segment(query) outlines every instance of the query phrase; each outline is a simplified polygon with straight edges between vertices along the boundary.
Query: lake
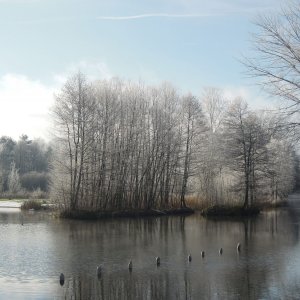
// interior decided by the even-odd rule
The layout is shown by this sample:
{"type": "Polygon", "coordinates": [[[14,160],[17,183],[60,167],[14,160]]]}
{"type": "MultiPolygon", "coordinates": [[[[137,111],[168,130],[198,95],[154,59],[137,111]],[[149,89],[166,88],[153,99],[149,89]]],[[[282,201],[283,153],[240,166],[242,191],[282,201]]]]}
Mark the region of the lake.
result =
{"type": "Polygon", "coordinates": [[[57,219],[47,212],[22,212],[17,208],[0,208],[0,299],[163,299],[300,299],[300,252],[299,235],[300,213],[300,196],[296,194],[290,197],[291,207],[263,212],[257,217],[245,220],[208,220],[196,214],[184,217],[155,217],[139,219],[113,219],[87,222],[57,219]],[[102,267],[102,276],[98,278],[95,270],[100,263],[102,267]],[[65,282],[62,287],[59,282],[60,272],[65,274],[65,282]],[[161,266],[156,266],[155,256],[161,257],[161,266]],[[237,253],[236,244],[241,242],[241,251],[237,253]],[[128,263],[132,259],[133,269],[129,272],[128,263]],[[223,247],[223,255],[219,254],[219,247],[223,247]],[[187,259],[189,252],[192,257],[191,263],[187,259]],[[201,251],[205,251],[205,256],[201,257],[201,251]]]}

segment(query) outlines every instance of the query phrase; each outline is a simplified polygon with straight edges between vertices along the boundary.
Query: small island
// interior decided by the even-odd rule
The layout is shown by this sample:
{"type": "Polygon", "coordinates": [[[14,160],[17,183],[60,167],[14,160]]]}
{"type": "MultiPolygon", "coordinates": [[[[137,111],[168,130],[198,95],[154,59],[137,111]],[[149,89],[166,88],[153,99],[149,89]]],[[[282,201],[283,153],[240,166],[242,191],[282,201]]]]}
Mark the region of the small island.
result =
{"type": "Polygon", "coordinates": [[[220,90],[214,88],[206,89],[201,99],[191,94],[180,94],[172,85],[151,87],[115,79],[103,81],[90,81],[80,72],[70,77],[57,95],[52,114],[55,126],[54,139],[49,145],[41,140],[31,140],[24,134],[17,142],[8,137],[0,138],[0,164],[3,168],[0,186],[2,190],[0,197],[6,199],[27,199],[21,208],[37,210],[48,207],[56,209],[60,217],[80,219],[98,219],[112,217],[141,217],[191,214],[198,209],[204,217],[246,217],[256,215],[263,209],[282,205],[299,183],[299,158],[291,139],[280,134],[280,128],[276,126],[278,120],[275,115],[260,115],[241,99],[225,100],[220,90]]]}

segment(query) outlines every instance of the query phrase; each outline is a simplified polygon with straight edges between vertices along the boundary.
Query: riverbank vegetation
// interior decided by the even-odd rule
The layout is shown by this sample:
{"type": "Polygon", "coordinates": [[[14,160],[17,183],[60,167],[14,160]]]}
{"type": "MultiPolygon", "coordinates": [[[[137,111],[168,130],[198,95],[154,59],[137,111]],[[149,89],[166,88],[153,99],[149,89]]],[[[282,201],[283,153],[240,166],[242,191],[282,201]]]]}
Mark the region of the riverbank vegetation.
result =
{"type": "Polygon", "coordinates": [[[200,97],[191,94],[181,95],[170,83],[154,87],[113,79],[105,81],[89,82],[82,73],[78,73],[69,79],[56,97],[56,101],[53,111],[56,132],[55,153],[53,164],[51,198],[65,211],[107,211],[163,209],[175,207],[185,208],[191,196],[200,207],[202,202],[207,206],[240,206],[246,209],[267,202],[272,203],[284,200],[294,187],[298,161],[292,140],[286,131],[282,131],[281,120],[277,114],[266,113],[252,110],[242,98],[225,99],[220,90],[214,88],[206,89],[200,97]]]}

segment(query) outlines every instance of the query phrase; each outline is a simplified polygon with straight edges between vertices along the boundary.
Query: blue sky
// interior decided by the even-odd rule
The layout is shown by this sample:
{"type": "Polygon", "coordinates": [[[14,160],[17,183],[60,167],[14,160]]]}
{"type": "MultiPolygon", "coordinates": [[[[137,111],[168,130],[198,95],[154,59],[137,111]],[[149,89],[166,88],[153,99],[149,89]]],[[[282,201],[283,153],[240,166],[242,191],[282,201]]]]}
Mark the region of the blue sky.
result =
{"type": "Polygon", "coordinates": [[[259,13],[268,13],[278,9],[285,2],[277,0],[246,1],[230,0],[226,1],[218,0],[162,0],[158,1],[134,0],[84,0],[0,0],[0,102],[2,109],[0,113],[0,135],[7,134],[16,137],[23,133],[33,136],[41,135],[46,138],[49,123],[47,119],[48,110],[53,102],[53,94],[69,74],[80,69],[92,78],[104,78],[116,76],[126,79],[137,80],[141,79],[148,84],[170,81],[183,92],[191,91],[199,95],[204,86],[214,86],[222,88],[230,95],[240,94],[255,105],[264,98],[253,84],[243,73],[245,70],[238,60],[249,53],[251,32],[256,31],[252,22],[259,13]],[[20,121],[18,125],[10,122],[14,113],[20,121]],[[15,107],[21,107],[20,111],[16,113],[15,107]]]}

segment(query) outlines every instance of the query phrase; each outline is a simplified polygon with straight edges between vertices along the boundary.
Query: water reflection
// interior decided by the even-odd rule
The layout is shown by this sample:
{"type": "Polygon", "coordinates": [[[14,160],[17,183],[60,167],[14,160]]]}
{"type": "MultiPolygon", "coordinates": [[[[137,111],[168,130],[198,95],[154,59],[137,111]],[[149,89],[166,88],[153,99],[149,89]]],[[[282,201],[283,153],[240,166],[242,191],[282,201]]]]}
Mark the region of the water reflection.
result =
{"type": "Polygon", "coordinates": [[[191,289],[189,286],[188,279],[185,280],[186,289],[181,291],[179,287],[178,279],[176,275],[170,276],[167,274],[160,274],[147,276],[141,280],[140,276],[133,273],[131,275],[120,273],[118,274],[108,275],[98,280],[97,280],[86,275],[72,277],[66,287],[64,297],[68,299],[191,299],[191,289]]]}
{"type": "Polygon", "coordinates": [[[169,217],[138,219],[105,220],[97,222],[83,222],[57,219],[48,214],[38,213],[25,214],[17,210],[0,211],[0,286],[0,299],[162,299],[297,299],[300,292],[300,265],[299,226],[300,216],[297,199],[293,200],[290,208],[265,212],[256,218],[244,220],[224,220],[220,221],[206,220],[197,214],[189,217],[169,217]],[[59,273],[65,274],[64,286],[59,286],[59,273]],[[129,273],[128,266],[129,259],[133,261],[133,270],[129,273]],[[97,278],[97,267],[102,264],[101,276],[97,278]],[[161,257],[161,265],[157,267],[155,257],[161,257]],[[237,242],[241,243],[241,252],[236,251],[237,242]],[[187,258],[190,252],[193,257],[190,263],[187,258]],[[205,251],[205,257],[201,258],[201,251],[205,251]],[[21,217],[24,221],[24,227],[20,222],[21,217]],[[222,246],[223,254],[218,253],[222,246]]]}

